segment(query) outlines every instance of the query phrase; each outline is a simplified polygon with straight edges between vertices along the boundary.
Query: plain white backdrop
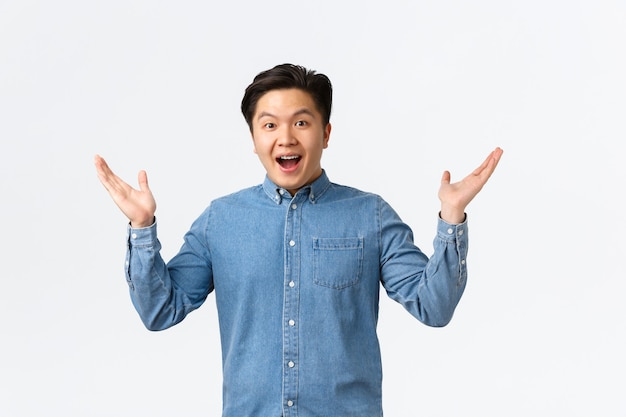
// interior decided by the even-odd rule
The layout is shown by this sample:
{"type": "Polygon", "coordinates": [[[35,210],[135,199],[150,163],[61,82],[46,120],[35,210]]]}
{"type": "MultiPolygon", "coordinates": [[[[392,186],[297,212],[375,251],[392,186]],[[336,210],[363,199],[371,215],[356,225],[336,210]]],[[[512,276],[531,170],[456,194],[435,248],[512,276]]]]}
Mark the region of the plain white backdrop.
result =
{"type": "Polygon", "coordinates": [[[118,174],[135,185],[137,172],[146,168],[155,197],[164,258],[175,255],[189,226],[213,198],[262,182],[264,172],[255,155],[239,106],[244,89],[258,72],[283,62],[299,63],[329,75],[335,87],[332,137],[322,162],[332,180],[381,194],[413,228],[417,245],[430,254],[435,231],[440,173],[449,168],[454,181],[469,173],[497,145],[506,151],[491,180],[468,209],[470,233],[468,288],[449,327],[428,329],[382,295],[379,330],[383,354],[385,416],[467,416],[626,416],[626,331],[623,148],[626,131],[626,4],[620,0],[440,1],[315,1],[276,0],[229,2],[0,0],[0,230],[2,275],[0,293],[0,417],[219,416],[221,411],[221,356],[213,295],[180,325],[157,334],[145,330],[131,305],[123,274],[126,222],[96,178],[92,155],[101,153],[118,174]]]}

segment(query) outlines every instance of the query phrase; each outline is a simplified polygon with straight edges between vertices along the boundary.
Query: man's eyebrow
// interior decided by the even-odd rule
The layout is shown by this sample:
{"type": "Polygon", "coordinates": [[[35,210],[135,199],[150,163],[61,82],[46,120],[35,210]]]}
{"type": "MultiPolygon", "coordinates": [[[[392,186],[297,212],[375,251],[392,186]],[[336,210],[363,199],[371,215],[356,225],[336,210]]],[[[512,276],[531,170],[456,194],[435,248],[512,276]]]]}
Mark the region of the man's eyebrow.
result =
{"type": "MultiPolygon", "coordinates": [[[[298,116],[304,114],[308,115],[312,117],[316,117],[315,116],[314,112],[307,108],[302,108],[293,113],[291,117],[298,116]]],[[[262,118],[265,117],[276,117],[275,115],[271,113],[266,111],[263,111],[258,114],[257,119],[257,120],[262,118]]]]}
{"type": "Polygon", "coordinates": [[[274,115],[268,112],[263,111],[257,115],[257,120],[262,118],[263,117],[275,117],[274,115]]]}
{"type": "Polygon", "coordinates": [[[293,116],[297,116],[302,114],[306,114],[310,116],[315,117],[315,115],[312,111],[307,108],[302,108],[294,113],[293,116]]]}

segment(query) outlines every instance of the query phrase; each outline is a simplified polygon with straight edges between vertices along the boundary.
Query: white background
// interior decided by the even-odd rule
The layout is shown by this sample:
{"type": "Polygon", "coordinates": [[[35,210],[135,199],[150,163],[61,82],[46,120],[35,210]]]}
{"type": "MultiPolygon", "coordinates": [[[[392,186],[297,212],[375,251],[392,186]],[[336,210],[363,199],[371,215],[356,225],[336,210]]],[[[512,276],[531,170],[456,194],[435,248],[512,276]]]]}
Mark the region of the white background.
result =
{"type": "Polygon", "coordinates": [[[137,170],[146,169],[158,203],[159,233],[167,260],[178,250],[187,228],[213,198],[262,182],[264,172],[254,153],[239,106],[243,91],[256,73],[282,62],[298,63],[329,75],[335,88],[332,136],[322,162],[332,180],[381,194],[414,229],[417,245],[430,254],[435,230],[440,172],[449,168],[455,181],[470,172],[497,145],[506,151],[494,176],[469,208],[470,228],[469,284],[451,324],[443,329],[428,329],[383,295],[379,326],[384,368],[384,404],[386,416],[626,416],[624,264],[625,246],[623,146],[626,129],[626,4],[618,0],[540,1],[317,1],[275,0],[232,2],[170,1],[56,1],[0,0],[0,224],[1,242],[0,335],[0,416],[219,416],[221,409],[221,358],[213,296],[179,326],[155,334],[144,329],[130,302],[123,274],[126,222],[96,178],[92,155],[102,154],[118,174],[135,185],[137,170]]]}

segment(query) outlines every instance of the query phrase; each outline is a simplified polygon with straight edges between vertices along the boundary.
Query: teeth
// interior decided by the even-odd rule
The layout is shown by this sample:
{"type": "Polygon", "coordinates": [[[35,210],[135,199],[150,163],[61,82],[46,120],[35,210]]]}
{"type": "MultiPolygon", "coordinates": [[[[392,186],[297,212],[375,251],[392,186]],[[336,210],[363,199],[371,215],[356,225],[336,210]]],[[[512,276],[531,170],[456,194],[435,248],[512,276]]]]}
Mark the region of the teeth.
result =
{"type": "Polygon", "coordinates": [[[295,155],[291,155],[289,156],[281,156],[280,159],[283,160],[290,160],[297,159],[300,157],[295,155]]]}

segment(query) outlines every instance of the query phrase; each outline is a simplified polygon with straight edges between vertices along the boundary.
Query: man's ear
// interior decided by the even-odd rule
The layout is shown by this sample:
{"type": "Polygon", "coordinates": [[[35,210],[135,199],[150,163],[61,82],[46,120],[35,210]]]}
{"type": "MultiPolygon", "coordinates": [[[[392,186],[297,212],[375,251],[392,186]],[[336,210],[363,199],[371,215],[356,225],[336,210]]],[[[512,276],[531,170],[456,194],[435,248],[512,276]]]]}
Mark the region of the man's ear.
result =
{"type": "Polygon", "coordinates": [[[328,123],[325,128],[324,131],[323,148],[325,149],[328,147],[328,143],[330,138],[330,135],[332,127],[330,123],[328,123]]]}
{"type": "Polygon", "coordinates": [[[252,131],[249,133],[251,133],[251,137],[253,144],[253,152],[256,154],[258,154],[256,149],[256,145],[252,131]]]}

